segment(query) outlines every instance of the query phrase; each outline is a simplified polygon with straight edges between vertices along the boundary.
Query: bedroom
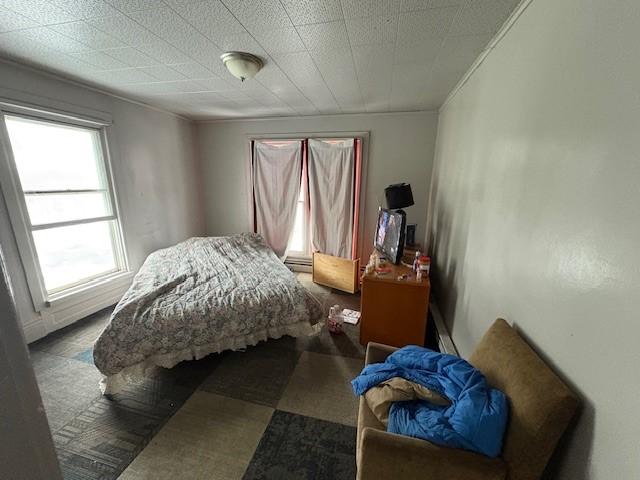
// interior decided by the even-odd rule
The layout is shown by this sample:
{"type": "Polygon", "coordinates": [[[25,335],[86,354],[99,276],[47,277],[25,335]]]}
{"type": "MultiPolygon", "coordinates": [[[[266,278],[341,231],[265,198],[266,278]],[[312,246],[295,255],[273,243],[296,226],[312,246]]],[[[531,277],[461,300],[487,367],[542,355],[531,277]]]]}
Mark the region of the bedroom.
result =
{"type": "MultiPolygon", "coordinates": [[[[361,404],[349,383],[363,370],[372,309],[365,281],[355,294],[314,282],[312,251],[329,253],[355,267],[354,291],[374,249],[380,207],[388,208],[385,187],[404,182],[411,185],[412,204],[403,205],[407,224],[416,224],[414,242],[431,257],[430,296],[418,293],[430,313],[418,315],[432,347],[468,359],[496,318],[505,318],[580,401],[579,409],[544,460],[546,478],[636,478],[640,470],[634,448],[640,426],[630,408],[638,392],[636,335],[638,240],[637,86],[640,72],[632,50],[638,39],[638,6],[630,0],[609,8],[600,2],[532,0],[363,1],[117,0],[0,1],[0,241],[4,285],[0,292],[0,403],[2,407],[0,478],[355,478],[385,478],[357,435],[361,404]],[[343,334],[330,334],[325,319],[332,305],[363,312],[358,325],[343,325],[343,334]],[[347,158],[349,182],[343,173],[318,174],[322,158],[347,158]],[[225,66],[221,54],[239,50],[258,56],[258,64],[243,59],[225,66]],[[339,200],[349,207],[333,217],[316,205],[339,200]],[[291,169],[261,170],[274,157],[288,158],[291,169]],[[171,297],[173,291],[195,300],[185,305],[171,297]],[[190,318],[187,329],[173,317],[190,318]],[[218,318],[215,329],[203,319],[218,318]],[[116,382],[107,380],[129,367],[116,382]],[[250,235],[259,231],[267,244],[250,235]]],[[[411,464],[410,449],[388,446],[380,457],[411,464]]],[[[417,306],[406,300],[377,308],[417,306]]]]}

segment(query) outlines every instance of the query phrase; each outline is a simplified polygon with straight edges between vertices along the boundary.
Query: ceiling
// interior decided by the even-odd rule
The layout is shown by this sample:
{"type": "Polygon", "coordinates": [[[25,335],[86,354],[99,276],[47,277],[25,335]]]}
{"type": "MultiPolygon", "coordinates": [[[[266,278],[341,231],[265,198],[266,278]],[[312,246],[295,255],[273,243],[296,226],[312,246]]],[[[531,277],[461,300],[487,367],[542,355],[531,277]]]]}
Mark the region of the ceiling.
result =
{"type": "Polygon", "coordinates": [[[0,55],[39,66],[111,92],[195,119],[426,110],[437,108],[512,11],[520,0],[0,0],[0,55]],[[219,57],[224,51],[242,50],[263,57],[265,66],[254,79],[242,83],[226,71],[219,57]]]}

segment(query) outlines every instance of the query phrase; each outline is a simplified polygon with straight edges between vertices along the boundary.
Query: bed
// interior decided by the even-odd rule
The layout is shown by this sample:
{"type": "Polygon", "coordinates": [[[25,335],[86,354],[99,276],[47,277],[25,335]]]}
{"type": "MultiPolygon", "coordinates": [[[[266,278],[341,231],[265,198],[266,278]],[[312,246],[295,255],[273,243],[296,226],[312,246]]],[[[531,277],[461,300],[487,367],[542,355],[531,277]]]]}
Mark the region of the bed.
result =
{"type": "Polygon", "coordinates": [[[169,368],[184,360],[199,359],[207,355],[225,350],[237,350],[270,338],[309,335],[322,315],[321,304],[300,283],[258,234],[241,234],[225,237],[204,237],[192,238],[171,247],[154,252],[148,257],[134,278],[132,284],[114,310],[109,323],[94,344],[94,363],[103,376],[100,388],[104,394],[118,393],[126,383],[141,380],[149,370],[158,366],[169,368]]]}

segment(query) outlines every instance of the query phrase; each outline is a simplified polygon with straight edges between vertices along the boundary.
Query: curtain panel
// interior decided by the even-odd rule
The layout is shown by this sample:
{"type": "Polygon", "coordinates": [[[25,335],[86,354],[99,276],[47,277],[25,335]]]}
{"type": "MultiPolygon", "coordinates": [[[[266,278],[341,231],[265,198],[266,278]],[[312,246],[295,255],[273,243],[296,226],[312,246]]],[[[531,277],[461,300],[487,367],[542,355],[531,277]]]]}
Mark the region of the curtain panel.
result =
{"type": "Polygon", "coordinates": [[[287,246],[294,224],[298,197],[300,193],[300,189],[302,170],[302,141],[257,141],[253,141],[252,159],[253,206],[254,214],[254,230],[262,235],[265,240],[279,257],[283,256],[287,250],[287,246]]]}
{"type": "Polygon", "coordinates": [[[308,176],[310,211],[312,230],[311,242],[313,250],[344,258],[352,258],[354,237],[354,231],[355,191],[356,187],[355,176],[355,139],[337,140],[324,140],[308,139],[308,176]]]}

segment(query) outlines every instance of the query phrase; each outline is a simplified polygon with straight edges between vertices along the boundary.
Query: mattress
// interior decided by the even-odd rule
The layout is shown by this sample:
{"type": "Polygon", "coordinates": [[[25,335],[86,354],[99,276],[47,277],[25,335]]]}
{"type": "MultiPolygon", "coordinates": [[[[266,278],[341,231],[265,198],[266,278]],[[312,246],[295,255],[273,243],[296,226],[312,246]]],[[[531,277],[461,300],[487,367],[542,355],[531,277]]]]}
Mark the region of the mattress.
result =
{"type": "Polygon", "coordinates": [[[192,238],[171,247],[154,252],[148,257],[134,278],[132,284],[114,310],[109,323],[94,344],[94,364],[104,376],[100,386],[104,394],[117,393],[126,383],[139,380],[157,366],[169,368],[184,360],[196,359],[225,350],[237,350],[270,338],[309,335],[322,316],[321,304],[303,287],[258,234],[240,234],[226,237],[204,237],[192,238]]]}

